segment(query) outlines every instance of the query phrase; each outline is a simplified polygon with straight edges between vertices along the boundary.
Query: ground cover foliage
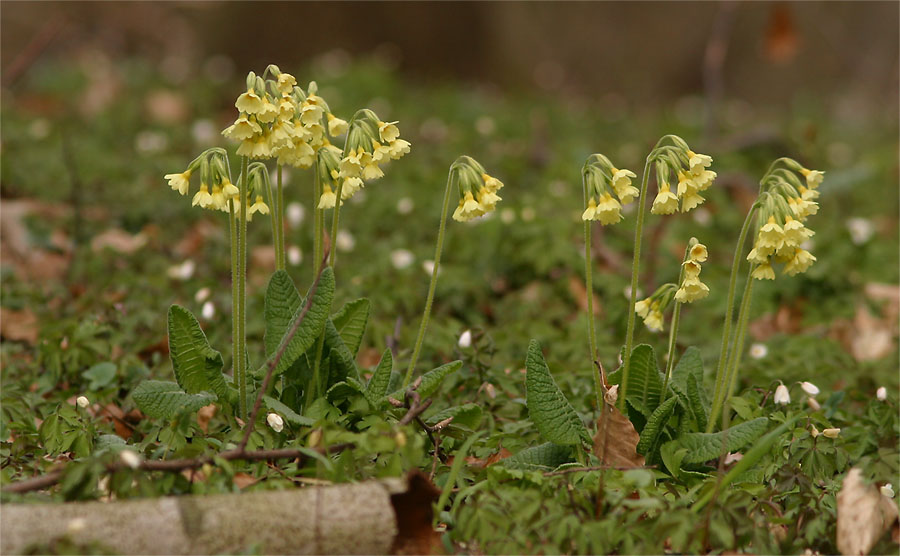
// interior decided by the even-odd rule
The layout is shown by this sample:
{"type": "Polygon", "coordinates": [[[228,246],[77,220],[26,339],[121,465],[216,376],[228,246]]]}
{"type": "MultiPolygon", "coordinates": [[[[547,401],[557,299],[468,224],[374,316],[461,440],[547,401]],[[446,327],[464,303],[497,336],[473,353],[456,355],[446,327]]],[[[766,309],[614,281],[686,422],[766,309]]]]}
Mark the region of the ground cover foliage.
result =
{"type": "MultiPolygon", "coordinates": [[[[58,485],[38,492],[3,493],[3,502],[107,499],[271,489],[399,475],[420,468],[444,492],[435,509],[443,551],[481,553],[838,552],[837,495],[850,467],[860,467],[867,484],[898,486],[897,346],[898,282],[896,127],[891,121],[849,126],[812,97],[777,113],[735,103],[715,142],[706,145],[700,100],[690,97],[662,110],[525,93],[511,97],[476,85],[411,86],[378,61],[338,66],[326,58],[291,73],[316,80],[332,111],[347,118],[362,105],[399,124],[413,151],[345,204],[334,245],[339,263],[314,282],[312,173],[292,170],[286,184],[288,267],[276,274],[269,221],[258,216],[248,226],[247,346],[250,374],[259,382],[312,284],[331,308],[306,322],[328,345],[327,396],[304,401],[279,377],[246,441],[230,379],[231,301],[228,229],[219,216],[195,209],[169,189],[161,175],[183,168],[201,149],[225,144],[218,132],[234,118],[231,93],[241,88],[240,77],[195,79],[177,88],[151,67],[136,61],[115,62],[115,78],[76,64],[39,66],[3,100],[2,413],[0,443],[3,486],[62,468],[58,485]],[[648,220],[639,286],[646,297],[660,283],[676,280],[688,238],[698,236],[710,251],[703,271],[710,297],[685,308],[669,396],[661,395],[667,336],[636,328],[644,389],[627,395],[642,461],[603,470],[592,444],[600,416],[587,340],[587,299],[596,316],[597,353],[613,386],[629,307],[627,294],[634,229],[633,212],[616,226],[593,228],[593,293],[585,290],[581,166],[589,153],[606,152],[624,167],[637,169],[659,135],[673,131],[714,156],[719,176],[704,205],[689,214],[648,220]],[[728,436],[704,435],[726,301],[725,290],[738,231],[768,163],[782,154],[827,171],[816,217],[816,264],[802,275],[757,285],[728,436]],[[492,217],[453,227],[446,234],[434,307],[415,376],[426,374],[411,395],[401,386],[421,318],[447,168],[459,154],[471,154],[505,182],[504,200],[492,217]],[[185,472],[148,471],[121,465],[125,449],[146,461],[206,457],[239,447],[251,450],[295,449],[307,456],[266,462],[221,458],[185,472]],[[174,337],[188,338],[204,359],[180,363],[174,337]],[[775,403],[778,384],[788,386],[790,402],[775,403]]],[[[888,534],[871,551],[895,552],[888,534]]],[[[315,345],[291,347],[296,362],[315,345]]]]}

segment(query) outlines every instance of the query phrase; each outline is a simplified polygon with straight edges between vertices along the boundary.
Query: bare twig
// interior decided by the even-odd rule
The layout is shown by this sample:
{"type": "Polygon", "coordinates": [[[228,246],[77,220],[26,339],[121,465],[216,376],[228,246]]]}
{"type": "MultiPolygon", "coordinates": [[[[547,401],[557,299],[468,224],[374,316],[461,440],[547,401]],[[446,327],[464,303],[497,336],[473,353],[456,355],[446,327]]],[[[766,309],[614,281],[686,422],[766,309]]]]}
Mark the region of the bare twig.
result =
{"type": "Polygon", "coordinates": [[[614,466],[602,465],[600,466],[595,466],[577,467],[569,468],[557,471],[545,472],[543,475],[548,477],[553,476],[565,475],[570,473],[603,470],[612,469],[625,471],[625,470],[648,469],[653,469],[657,467],[655,465],[647,466],[614,466]]]}

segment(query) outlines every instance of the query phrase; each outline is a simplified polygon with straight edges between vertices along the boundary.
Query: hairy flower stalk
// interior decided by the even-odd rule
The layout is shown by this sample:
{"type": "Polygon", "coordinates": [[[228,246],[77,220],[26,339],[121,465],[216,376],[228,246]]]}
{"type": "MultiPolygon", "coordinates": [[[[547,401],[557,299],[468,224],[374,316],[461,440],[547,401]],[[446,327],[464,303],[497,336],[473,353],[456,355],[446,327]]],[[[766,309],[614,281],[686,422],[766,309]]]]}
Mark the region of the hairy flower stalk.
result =
{"type": "Polygon", "coordinates": [[[808,217],[818,212],[818,189],[825,172],[807,169],[792,159],[784,157],[774,161],[760,182],[760,194],[748,214],[741,231],[732,268],[720,356],[716,372],[716,384],[707,432],[712,431],[725,403],[735,387],[744,346],[752,298],[753,280],[775,280],[775,264],[782,264],[784,273],[791,276],[805,272],[817,259],[802,246],[815,233],[804,225],[808,217]],[[737,320],[737,328],[732,333],[732,315],[737,276],[743,257],[749,262],[748,276],[737,320]],[[756,234],[751,252],[744,257],[744,242],[756,214],[756,234]]]}
{"type": "Polygon", "coordinates": [[[446,227],[446,222],[452,190],[455,185],[459,195],[459,203],[453,214],[453,219],[459,221],[468,221],[494,211],[496,203],[502,199],[496,193],[504,186],[501,181],[489,175],[481,164],[467,156],[460,156],[450,167],[444,196],[435,252],[434,263],[421,324],[403,383],[403,389],[407,388],[412,378],[425,336],[435,293],[446,227]]]}
{"type": "Polygon", "coordinates": [[[708,254],[707,248],[695,238],[691,238],[685,251],[678,282],[679,286],[674,295],[675,304],[671,323],[665,374],[662,390],[660,404],[665,401],[669,384],[674,366],[681,307],[683,303],[689,303],[707,297],[709,289],[699,278],[701,270],[701,264],[707,260],[708,254]]]}
{"type": "Polygon", "coordinates": [[[631,179],[637,177],[630,170],[618,169],[603,154],[592,154],[586,161],[582,169],[582,179],[585,209],[582,215],[584,231],[585,255],[585,271],[589,344],[591,366],[593,374],[598,408],[603,408],[603,396],[602,379],[599,368],[595,363],[599,358],[596,342],[596,336],[593,309],[593,290],[591,228],[593,220],[600,221],[601,225],[617,224],[622,218],[621,205],[631,203],[639,194],[638,189],[631,185],[631,179]]]}
{"type": "MultiPolygon", "coordinates": [[[[642,237],[645,214],[647,191],[651,163],[655,166],[658,189],[658,193],[652,204],[651,213],[660,215],[672,214],[678,211],[687,212],[703,203],[705,199],[699,194],[711,186],[717,174],[708,169],[713,159],[709,156],[692,151],[684,140],[677,136],[669,134],[662,137],[647,157],[642,177],[636,223],[629,306],[620,396],[620,409],[624,411],[634,340],[634,331],[642,237]],[[673,194],[670,177],[676,175],[678,180],[673,194]]],[[[657,325],[656,318],[657,312],[650,313],[648,308],[648,313],[654,317],[647,325],[651,328],[662,328],[661,319],[657,325]]]]}

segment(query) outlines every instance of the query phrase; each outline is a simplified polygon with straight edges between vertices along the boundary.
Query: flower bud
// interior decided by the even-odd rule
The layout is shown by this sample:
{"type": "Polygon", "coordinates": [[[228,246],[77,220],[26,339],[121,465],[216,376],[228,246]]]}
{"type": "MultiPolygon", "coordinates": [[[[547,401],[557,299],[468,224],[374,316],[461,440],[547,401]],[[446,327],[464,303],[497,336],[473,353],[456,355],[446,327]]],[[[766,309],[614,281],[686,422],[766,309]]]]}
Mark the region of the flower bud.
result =
{"type": "Polygon", "coordinates": [[[122,463],[132,469],[138,469],[141,465],[142,458],[139,454],[129,449],[126,449],[121,451],[119,455],[122,463]]]}
{"type": "Polygon", "coordinates": [[[276,413],[268,413],[266,420],[268,425],[276,432],[282,432],[284,424],[282,417],[276,413]]]}
{"type": "Polygon", "coordinates": [[[814,396],[820,393],[819,388],[815,385],[809,382],[805,381],[801,383],[801,387],[803,391],[812,396],[814,396]]]}
{"type": "Polygon", "coordinates": [[[889,498],[893,498],[895,494],[891,483],[888,483],[880,487],[880,493],[884,496],[889,498]]]}
{"type": "Polygon", "coordinates": [[[472,335],[470,330],[465,330],[460,336],[458,342],[458,346],[463,349],[469,348],[472,343],[472,335]]]}
{"type": "Polygon", "coordinates": [[[839,436],[841,429],[839,428],[827,428],[822,431],[823,436],[833,439],[837,438],[839,436]]]}
{"type": "Polygon", "coordinates": [[[773,399],[776,404],[786,405],[790,403],[790,395],[787,387],[783,384],[779,384],[775,391],[773,399]]]}
{"type": "Polygon", "coordinates": [[[876,398],[880,401],[885,401],[887,397],[887,392],[886,388],[882,386],[877,389],[876,394],[876,398]]]}
{"type": "Polygon", "coordinates": [[[90,403],[89,399],[85,396],[79,396],[76,400],[76,402],[77,406],[83,409],[89,407],[90,403]]]}
{"type": "Polygon", "coordinates": [[[808,406],[814,411],[817,411],[821,409],[821,405],[819,403],[814,397],[808,397],[806,401],[808,406]]]}

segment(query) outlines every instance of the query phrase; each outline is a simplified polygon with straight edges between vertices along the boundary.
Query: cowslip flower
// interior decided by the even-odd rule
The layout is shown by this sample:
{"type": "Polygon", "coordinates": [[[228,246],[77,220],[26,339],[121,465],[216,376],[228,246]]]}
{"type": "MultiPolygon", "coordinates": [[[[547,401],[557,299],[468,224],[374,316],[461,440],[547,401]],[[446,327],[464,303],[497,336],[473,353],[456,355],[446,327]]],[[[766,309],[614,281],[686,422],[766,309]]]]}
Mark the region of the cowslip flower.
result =
{"type": "Polygon", "coordinates": [[[635,303],[635,312],[642,318],[645,325],[649,329],[653,331],[662,331],[664,327],[664,312],[668,307],[676,295],[677,285],[672,283],[668,283],[661,286],[649,297],[635,303]]]}
{"type": "Polygon", "coordinates": [[[450,179],[455,179],[460,197],[458,205],[453,214],[453,219],[457,221],[468,221],[494,211],[497,203],[502,200],[496,193],[503,187],[503,183],[498,179],[488,174],[478,162],[468,157],[462,156],[450,168],[454,175],[450,179]]]}
{"type": "Polygon", "coordinates": [[[615,224],[622,220],[622,205],[631,203],[641,192],[633,186],[631,180],[637,176],[632,171],[615,167],[607,157],[598,153],[588,157],[582,169],[582,173],[585,203],[585,208],[582,214],[582,221],[598,221],[603,225],[615,224]]]}
{"type": "Polygon", "coordinates": [[[165,174],[164,179],[168,180],[168,185],[174,190],[182,195],[186,195],[188,191],[190,178],[192,173],[190,169],[189,169],[182,173],[165,174]]]}
{"type": "Polygon", "coordinates": [[[651,213],[659,215],[674,214],[678,209],[678,198],[676,194],[671,192],[670,184],[663,182],[660,186],[656,197],[653,202],[651,209],[651,213]]]}

